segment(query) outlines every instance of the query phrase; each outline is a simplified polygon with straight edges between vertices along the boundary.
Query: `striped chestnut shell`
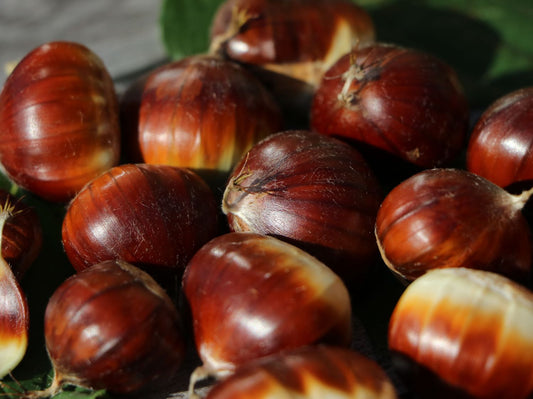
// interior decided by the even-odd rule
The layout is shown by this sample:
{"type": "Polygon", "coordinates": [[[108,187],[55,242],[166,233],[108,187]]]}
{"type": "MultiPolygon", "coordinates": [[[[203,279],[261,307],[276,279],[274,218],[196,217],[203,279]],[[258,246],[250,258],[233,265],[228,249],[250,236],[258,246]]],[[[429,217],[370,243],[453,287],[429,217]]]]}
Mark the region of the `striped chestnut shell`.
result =
{"type": "Polygon", "coordinates": [[[305,250],[329,266],[347,282],[355,285],[362,281],[374,263],[377,253],[373,232],[376,214],[382,198],[381,189],[377,180],[369,167],[357,150],[336,139],[308,131],[295,130],[281,132],[270,136],[254,146],[239,162],[232,173],[224,193],[222,208],[233,231],[247,231],[271,235],[289,242],[305,250]]]}
{"type": "Polygon", "coordinates": [[[252,233],[238,233],[234,232],[218,236],[202,247],[190,261],[184,273],[182,286],[185,297],[190,308],[197,351],[203,363],[201,368],[216,376],[224,376],[230,374],[241,365],[249,361],[285,350],[319,342],[348,346],[351,342],[351,305],[348,290],[340,278],[315,258],[294,246],[273,237],[252,233]]]}
{"type": "Polygon", "coordinates": [[[533,392],[533,293],[522,286],[500,275],[485,271],[463,268],[432,270],[410,284],[400,298],[391,316],[388,336],[389,348],[394,353],[395,363],[402,376],[420,393],[426,398],[455,397],[491,399],[508,398],[521,399],[530,398],[533,392]]]}
{"type": "Polygon", "coordinates": [[[120,154],[120,137],[118,103],[112,79],[100,58],[85,46],[70,42],[50,42],[37,47],[21,60],[7,79],[0,95],[0,161],[6,173],[15,183],[41,197],[52,201],[65,202],[71,199],[87,182],[118,163],[120,154]]]}
{"type": "Polygon", "coordinates": [[[313,399],[332,398],[345,399],[356,398],[377,399],[393,399],[397,398],[394,387],[386,374],[377,363],[352,350],[332,346],[319,345],[304,347],[274,355],[252,362],[241,367],[231,376],[213,387],[207,395],[205,399],[236,399],[253,398],[258,399],[299,397],[313,399]]]}

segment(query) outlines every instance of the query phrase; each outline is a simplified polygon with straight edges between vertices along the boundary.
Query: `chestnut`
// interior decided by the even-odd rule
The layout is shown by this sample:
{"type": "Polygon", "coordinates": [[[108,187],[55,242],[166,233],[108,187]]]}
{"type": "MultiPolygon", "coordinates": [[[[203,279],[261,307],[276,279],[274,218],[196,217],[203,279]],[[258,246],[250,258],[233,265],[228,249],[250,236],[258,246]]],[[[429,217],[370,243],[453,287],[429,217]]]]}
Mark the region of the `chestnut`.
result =
{"type": "Polygon", "coordinates": [[[62,225],[62,241],[65,252],[73,267],[79,271],[102,261],[120,259],[147,270],[161,283],[177,284],[183,269],[196,250],[218,233],[218,210],[211,190],[199,176],[190,170],[166,165],[124,164],[111,169],[86,185],[69,204],[62,225]]]}
{"type": "Polygon", "coordinates": [[[110,392],[122,394],[136,392],[147,389],[154,390],[165,387],[168,383],[168,379],[174,377],[183,363],[185,350],[182,320],[176,308],[165,292],[148,274],[123,261],[106,261],[94,265],[70,277],[55,290],[46,307],[44,326],[46,346],[54,371],[53,383],[48,388],[36,396],[46,396],[56,394],[66,383],[93,389],[105,389],[110,392]]]}
{"type": "Polygon", "coordinates": [[[319,345],[300,348],[267,357],[242,366],[232,375],[209,390],[206,399],[242,399],[252,397],[256,399],[281,398],[340,398],[393,399],[397,398],[394,386],[381,367],[374,361],[352,350],[333,346],[319,345]]]}
{"type": "Polygon", "coordinates": [[[163,65],[133,84],[121,99],[121,115],[124,141],[131,161],[191,168],[200,174],[212,175],[215,184],[217,175],[221,175],[219,180],[225,181],[230,170],[243,154],[256,142],[281,128],[282,124],[281,111],[272,96],[254,76],[235,62],[210,55],[195,55],[163,65]]]}
{"type": "Polygon", "coordinates": [[[319,259],[343,278],[346,283],[357,285],[364,279],[375,263],[377,249],[373,232],[376,214],[382,198],[381,188],[372,171],[356,149],[334,138],[307,131],[294,130],[280,132],[270,136],[254,146],[235,167],[224,192],[222,208],[233,231],[248,231],[271,235],[289,242],[303,249],[319,259]]]}
{"type": "Polygon", "coordinates": [[[469,140],[466,156],[466,165],[468,170],[485,178],[502,187],[508,187],[515,184],[533,181],[533,156],[531,150],[533,142],[533,95],[533,86],[514,91],[496,100],[481,116],[475,125],[469,140]]]}
{"type": "Polygon", "coordinates": [[[394,363],[404,380],[425,399],[459,397],[491,399],[508,398],[521,399],[530,398],[533,392],[533,293],[522,286],[500,275],[486,271],[463,268],[431,270],[409,285],[400,298],[390,318],[388,337],[389,347],[395,359],[394,363]]]}
{"type": "Polygon", "coordinates": [[[229,375],[246,362],[285,350],[315,343],[327,343],[347,347],[352,341],[352,321],[350,296],[342,280],[326,266],[315,258],[296,247],[273,237],[254,233],[231,232],[214,238],[197,251],[187,266],[183,277],[182,290],[191,314],[194,337],[198,354],[203,364],[191,375],[191,387],[206,374],[221,378],[229,375]]]}
{"type": "Polygon", "coordinates": [[[375,41],[375,29],[371,17],[363,8],[348,0],[294,0],[290,1],[270,0],[225,0],[219,7],[211,23],[210,42],[210,51],[224,56],[244,64],[258,76],[265,85],[272,91],[286,113],[294,118],[294,111],[302,115],[308,113],[312,96],[324,73],[338,58],[348,52],[354,47],[363,47],[375,41]]]}
{"type": "Polygon", "coordinates": [[[525,284],[531,276],[532,248],[529,225],[521,210],[532,193],[526,192],[520,195],[513,195],[489,181],[473,173],[463,170],[447,168],[425,170],[407,179],[391,190],[383,201],[377,214],[375,232],[379,249],[385,263],[396,276],[408,283],[432,269],[462,267],[487,270],[502,274],[525,284]]]}
{"type": "Polygon", "coordinates": [[[120,139],[118,103],[113,83],[105,66],[96,54],[81,44],[70,42],[50,42],[37,47],[21,60],[7,79],[0,95],[0,162],[7,175],[18,185],[48,201],[67,202],[90,180],[119,162],[120,150],[120,139]]]}
{"type": "Polygon", "coordinates": [[[449,65],[432,55],[418,50],[388,44],[376,43],[363,48],[357,48],[342,56],[325,74],[314,96],[311,111],[311,128],[323,134],[336,136],[355,143],[361,143],[423,168],[427,168],[446,165],[457,157],[465,144],[469,121],[469,114],[467,101],[456,73],[449,65]]]}

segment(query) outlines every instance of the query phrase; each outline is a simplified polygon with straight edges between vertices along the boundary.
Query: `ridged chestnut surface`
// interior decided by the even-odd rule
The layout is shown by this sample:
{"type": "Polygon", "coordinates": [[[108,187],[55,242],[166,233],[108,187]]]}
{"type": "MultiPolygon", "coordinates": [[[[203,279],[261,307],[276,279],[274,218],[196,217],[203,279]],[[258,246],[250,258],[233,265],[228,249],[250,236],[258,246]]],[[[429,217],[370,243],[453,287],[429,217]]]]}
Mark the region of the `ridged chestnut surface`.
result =
{"type": "Polygon", "coordinates": [[[121,101],[124,139],[130,147],[131,154],[142,158],[133,160],[154,164],[162,164],[228,173],[245,151],[262,138],[280,129],[282,125],[281,112],[273,97],[253,75],[234,62],[217,57],[205,55],[195,55],[165,65],[155,70],[131,87],[121,101]]]}
{"type": "Polygon", "coordinates": [[[466,160],[468,170],[486,178],[499,186],[506,187],[514,183],[529,181],[533,180],[533,153],[530,149],[533,145],[533,87],[521,89],[508,94],[498,99],[485,111],[477,122],[474,128],[468,144],[466,160]]]}
{"type": "Polygon", "coordinates": [[[218,210],[212,193],[204,181],[190,170],[165,165],[125,164],[111,169],[88,184],[72,201],[67,209],[62,228],[62,242],[67,255],[74,268],[79,271],[101,261],[120,259],[155,273],[162,272],[181,275],[182,270],[195,252],[218,232],[217,217],[218,210]]]}
{"type": "Polygon", "coordinates": [[[65,384],[71,384],[118,393],[129,393],[146,388],[154,389],[168,384],[168,378],[174,376],[183,362],[185,350],[181,320],[177,310],[162,288],[144,272],[133,266],[121,261],[107,261],[95,265],[71,277],[60,285],[49,300],[45,314],[45,332],[46,346],[55,372],[54,381],[46,392],[53,394],[65,384]]]}
{"type": "Polygon", "coordinates": [[[91,179],[118,163],[120,152],[120,138],[118,104],[113,83],[102,61],[91,50],[80,44],[68,42],[52,42],[44,44],[30,52],[19,63],[7,79],[0,95],[0,161],[5,171],[14,182],[28,190],[46,199],[54,201],[68,201],[91,179]]]}
{"type": "Polygon", "coordinates": [[[525,288],[500,275],[480,270],[458,268],[434,270],[429,272],[412,283],[399,299],[390,320],[388,341],[390,349],[402,358],[401,363],[408,366],[403,371],[419,391],[428,388],[423,397],[462,397],[490,399],[512,398],[517,399],[530,398],[533,392],[533,293],[525,288]],[[446,396],[428,376],[434,378],[456,394],[446,396]],[[458,396],[462,391],[468,396],[458,396]]]}
{"type": "Polygon", "coordinates": [[[377,210],[382,199],[381,190],[371,170],[358,152],[347,144],[333,138],[306,131],[285,131],[271,136],[254,146],[235,167],[224,193],[222,208],[228,219],[230,228],[235,231],[248,231],[275,236],[295,244],[320,259],[347,281],[356,281],[364,276],[375,259],[377,252],[373,231],[377,210]]]}
{"type": "Polygon", "coordinates": [[[520,195],[511,195],[502,188],[479,176],[465,170],[436,168],[423,171],[407,179],[391,190],[384,200],[377,214],[375,231],[379,248],[386,265],[400,278],[411,281],[431,269],[461,267],[487,270],[505,275],[523,283],[527,282],[531,274],[532,260],[532,249],[529,226],[521,210],[532,193],[525,192],[520,195]]]}
{"type": "Polygon", "coordinates": [[[361,398],[372,399],[393,399],[397,397],[393,385],[385,373],[377,363],[352,350],[330,346],[319,345],[300,348],[253,362],[243,366],[236,371],[234,375],[221,382],[209,391],[206,399],[240,399],[249,398],[260,399],[291,398],[324,399],[322,398],[353,399],[361,398]]]}
{"type": "Polygon", "coordinates": [[[202,369],[217,376],[222,376],[232,372],[239,366],[251,360],[300,346],[321,342],[347,346],[351,341],[351,306],[349,294],[341,279],[317,259],[295,247],[273,237],[250,233],[228,233],[215,238],[201,248],[190,261],[183,277],[183,291],[191,311],[196,346],[203,364],[202,369]]]}
{"type": "Polygon", "coordinates": [[[432,55],[412,49],[391,45],[375,44],[359,49],[355,49],[341,57],[325,74],[314,96],[311,112],[311,128],[321,133],[360,142],[394,155],[412,164],[425,168],[443,165],[455,158],[463,148],[468,127],[469,115],[467,101],[455,71],[448,65],[432,55]]]}

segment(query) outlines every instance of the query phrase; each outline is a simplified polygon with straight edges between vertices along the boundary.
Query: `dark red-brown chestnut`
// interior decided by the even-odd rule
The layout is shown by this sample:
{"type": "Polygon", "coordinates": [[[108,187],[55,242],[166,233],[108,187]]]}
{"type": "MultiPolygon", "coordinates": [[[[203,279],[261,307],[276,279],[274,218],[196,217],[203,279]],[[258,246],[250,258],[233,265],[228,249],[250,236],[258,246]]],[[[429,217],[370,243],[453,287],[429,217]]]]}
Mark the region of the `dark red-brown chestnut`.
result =
{"type": "Polygon", "coordinates": [[[232,375],[209,390],[206,399],[239,399],[252,398],[257,399],[282,398],[330,398],[345,399],[356,398],[377,399],[397,399],[394,386],[382,368],[375,362],[352,350],[332,346],[318,345],[304,347],[274,355],[252,362],[241,367],[232,375]]]}
{"type": "Polygon", "coordinates": [[[407,179],[391,190],[384,200],[377,214],[375,232],[384,263],[401,279],[412,281],[432,269],[462,267],[487,270],[505,275],[523,283],[527,282],[531,274],[532,262],[532,247],[529,226],[521,211],[532,192],[525,192],[520,195],[512,195],[502,188],[479,176],[467,171],[456,169],[437,169],[424,170],[407,179]]]}
{"type": "Polygon", "coordinates": [[[326,72],[314,96],[311,112],[311,128],[321,133],[340,137],[377,148],[415,165],[426,168],[444,165],[454,159],[463,148],[468,128],[469,116],[467,101],[455,71],[448,65],[434,56],[424,52],[394,45],[375,44],[359,49],[355,49],[342,57],[326,72]]]}
{"type": "Polygon", "coordinates": [[[245,152],[256,142],[281,128],[282,118],[279,107],[272,96],[252,74],[234,62],[210,55],[193,55],[160,67],[133,84],[121,100],[121,116],[124,140],[133,161],[154,164],[163,164],[191,168],[197,171],[221,172],[225,180],[230,170],[245,152]]]}
{"type": "Polygon", "coordinates": [[[120,152],[120,138],[118,104],[113,82],[100,58],[85,46],[70,42],[50,42],[37,47],[22,59],[7,79],[0,95],[0,163],[9,177],[20,186],[48,200],[62,202],[69,200],[91,179],[118,163],[120,152]]]}
{"type": "Polygon", "coordinates": [[[121,261],[104,261],[70,277],[58,287],[51,297],[46,308],[44,326],[46,346],[55,374],[51,386],[43,392],[39,392],[34,395],[50,397],[68,383],[93,389],[105,389],[111,392],[123,394],[146,389],[155,390],[166,386],[182,365],[185,351],[182,321],[175,306],[165,292],[148,274],[133,266],[121,261]]]}
{"type": "Polygon", "coordinates": [[[196,380],[206,374],[221,377],[231,374],[234,370],[248,361],[301,346],[322,342],[347,347],[351,342],[352,319],[350,296],[342,280],[326,266],[315,258],[294,246],[270,236],[251,233],[232,232],[218,236],[206,244],[196,253],[187,266],[183,278],[182,289],[190,309],[196,347],[203,364],[191,376],[191,388],[195,385],[196,380]]]}
{"type": "Polygon", "coordinates": [[[275,236],[296,245],[315,256],[335,271],[347,282],[360,282],[376,259],[377,250],[373,233],[376,214],[382,198],[381,189],[371,170],[357,150],[334,138],[307,131],[284,131],[268,137],[253,147],[236,166],[226,187],[222,208],[233,231],[248,231],[275,236]]]}
{"type": "Polygon", "coordinates": [[[179,275],[196,250],[218,233],[217,215],[218,211],[212,192],[201,178],[190,170],[166,165],[124,164],[113,168],[92,181],[81,190],[68,206],[62,227],[62,242],[68,258],[77,272],[101,261],[121,259],[144,269],[155,275],[179,275]]]}
{"type": "Polygon", "coordinates": [[[388,333],[388,342],[395,370],[411,391],[416,393],[417,397],[430,399],[465,398],[471,399],[532,398],[533,391],[533,292],[500,275],[486,271],[462,268],[430,270],[409,285],[400,298],[391,315],[388,333]]]}
{"type": "Polygon", "coordinates": [[[531,150],[533,143],[533,87],[530,87],[511,92],[495,101],[481,116],[474,128],[469,140],[466,157],[467,169],[485,178],[502,187],[507,187],[514,183],[533,181],[533,154],[531,150]]]}

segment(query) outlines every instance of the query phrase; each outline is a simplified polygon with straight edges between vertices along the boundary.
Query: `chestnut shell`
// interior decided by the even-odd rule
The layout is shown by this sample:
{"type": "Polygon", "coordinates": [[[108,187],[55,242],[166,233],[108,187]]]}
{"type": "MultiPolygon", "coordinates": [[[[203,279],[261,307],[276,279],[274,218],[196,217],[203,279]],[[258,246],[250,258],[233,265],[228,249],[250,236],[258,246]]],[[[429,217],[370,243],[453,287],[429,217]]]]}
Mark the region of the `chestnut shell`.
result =
{"type": "Polygon", "coordinates": [[[55,384],[69,383],[96,389],[105,389],[117,393],[128,393],[140,390],[166,386],[168,378],[174,376],[183,363],[185,349],[182,323],[177,310],[171,300],[152,278],[138,268],[121,261],[104,261],[72,276],[60,285],[52,295],[46,308],[44,329],[47,349],[55,371],[55,384]]]}
{"type": "Polygon", "coordinates": [[[533,183],[533,153],[531,149],[533,142],[533,87],[521,89],[508,94],[495,101],[481,116],[474,127],[468,145],[466,157],[467,169],[485,178],[502,187],[507,187],[516,183],[533,183]]]}
{"type": "Polygon", "coordinates": [[[23,58],[7,79],[0,95],[0,161],[8,176],[20,186],[48,200],[60,202],[68,201],[90,180],[118,163],[120,154],[120,137],[118,103],[113,82],[105,66],[98,56],[85,46],[69,42],[51,42],[38,47],[23,58]]]}
{"type": "Polygon", "coordinates": [[[354,50],[340,58],[325,74],[315,94],[311,110],[311,127],[318,132],[365,144],[379,149],[417,166],[425,168],[445,165],[458,156],[465,143],[469,120],[468,104],[455,71],[448,65],[434,56],[417,50],[378,43],[354,50]]]}

